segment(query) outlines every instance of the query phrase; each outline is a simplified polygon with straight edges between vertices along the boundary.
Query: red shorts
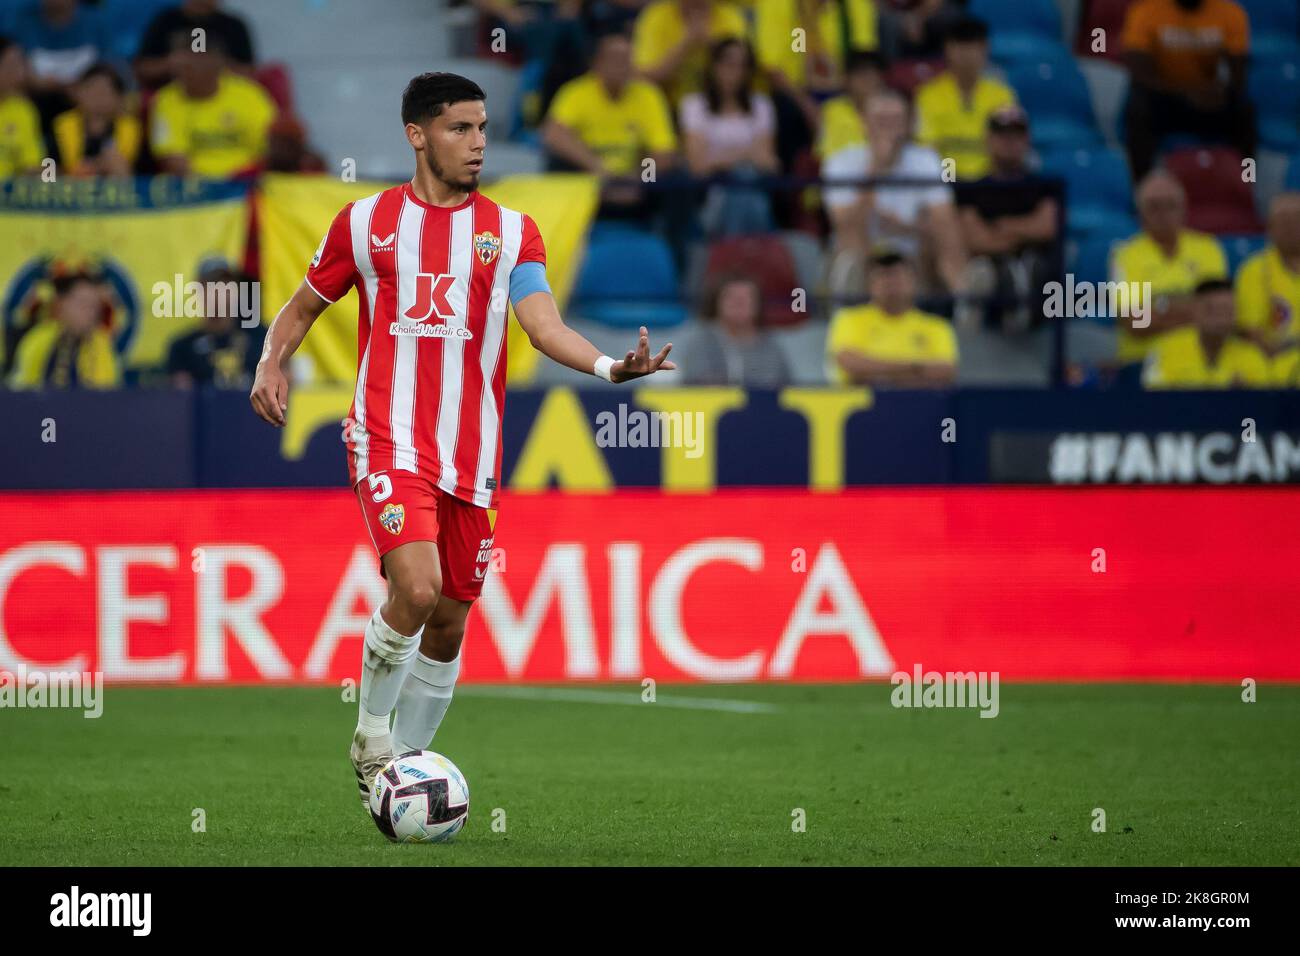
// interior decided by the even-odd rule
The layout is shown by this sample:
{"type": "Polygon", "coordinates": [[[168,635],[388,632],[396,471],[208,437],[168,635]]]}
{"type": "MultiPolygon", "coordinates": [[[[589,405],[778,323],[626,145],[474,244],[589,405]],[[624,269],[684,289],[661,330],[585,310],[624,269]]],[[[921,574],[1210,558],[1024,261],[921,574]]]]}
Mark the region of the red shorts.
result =
{"type": "Polygon", "coordinates": [[[371,474],[357,483],[355,488],[371,538],[380,558],[398,546],[414,541],[432,541],[436,543],[442,574],[442,593],[455,600],[469,602],[479,597],[490,562],[496,511],[475,506],[439,489],[429,477],[402,471],[385,471],[371,474]]]}

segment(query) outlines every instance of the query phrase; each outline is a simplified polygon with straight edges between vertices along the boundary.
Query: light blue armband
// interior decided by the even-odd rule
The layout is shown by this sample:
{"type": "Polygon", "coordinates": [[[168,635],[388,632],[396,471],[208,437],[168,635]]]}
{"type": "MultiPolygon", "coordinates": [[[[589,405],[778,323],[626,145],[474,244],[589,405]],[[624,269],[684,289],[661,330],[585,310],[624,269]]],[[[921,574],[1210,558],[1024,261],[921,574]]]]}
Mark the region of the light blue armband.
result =
{"type": "Polygon", "coordinates": [[[530,261],[515,266],[510,275],[510,288],[509,293],[512,304],[516,305],[525,297],[539,291],[550,292],[550,288],[546,278],[544,265],[540,262],[530,261]]]}

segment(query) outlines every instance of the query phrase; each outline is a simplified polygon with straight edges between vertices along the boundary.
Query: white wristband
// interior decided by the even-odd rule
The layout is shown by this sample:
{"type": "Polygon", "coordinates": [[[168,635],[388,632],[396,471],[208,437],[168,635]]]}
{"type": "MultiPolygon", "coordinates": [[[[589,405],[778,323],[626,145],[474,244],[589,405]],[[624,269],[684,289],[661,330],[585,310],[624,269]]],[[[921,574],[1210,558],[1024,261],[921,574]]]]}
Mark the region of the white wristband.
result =
{"type": "Polygon", "coordinates": [[[602,355],[595,361],[593,371],[596,376],[608,381],[612,382],[611,369],[616,360],[607,355],[602,355]]]}

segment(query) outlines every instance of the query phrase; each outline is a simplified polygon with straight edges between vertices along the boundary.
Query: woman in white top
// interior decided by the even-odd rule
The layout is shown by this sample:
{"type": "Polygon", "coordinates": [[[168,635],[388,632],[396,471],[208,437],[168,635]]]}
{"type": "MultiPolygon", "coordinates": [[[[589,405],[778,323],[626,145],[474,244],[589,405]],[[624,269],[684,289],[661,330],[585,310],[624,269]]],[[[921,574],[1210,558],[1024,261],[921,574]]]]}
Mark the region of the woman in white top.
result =
{"type": "MultiPolygon", "coordinates": [[[[752,46],[744,39],[730,37],[717,41],[710,50],[710,64],[703,91],[684,96],[679,107],[679,119],[688,167],[694,177],[724,175],[732,179],[748,180],[758,175],[779,173],[781,167],[776,154],[776,116],[770,97],[755,91],[756,61],[752,46]]],[[[768,231],[771,227],[771,208],[767,193],[757,187],[711,187],[701,217],[706,233],[713,236],[768,231]]]]}

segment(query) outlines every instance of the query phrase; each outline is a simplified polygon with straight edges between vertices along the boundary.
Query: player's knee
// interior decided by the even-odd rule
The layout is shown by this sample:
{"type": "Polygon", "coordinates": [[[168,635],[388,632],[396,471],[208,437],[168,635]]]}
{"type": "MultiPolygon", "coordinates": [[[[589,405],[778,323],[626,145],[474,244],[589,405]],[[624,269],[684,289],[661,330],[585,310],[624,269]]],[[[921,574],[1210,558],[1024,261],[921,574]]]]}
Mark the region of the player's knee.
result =
{"type": "Polygon", "coordinates": [[[440,594],[440,580],[425,579],[403,582],[395,588],[397,598],[413,616],[426,619],[432,614],[438,602],[440,594]]]}

